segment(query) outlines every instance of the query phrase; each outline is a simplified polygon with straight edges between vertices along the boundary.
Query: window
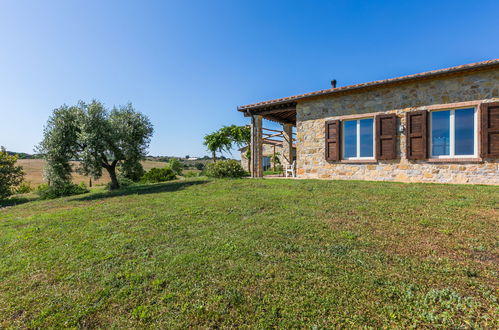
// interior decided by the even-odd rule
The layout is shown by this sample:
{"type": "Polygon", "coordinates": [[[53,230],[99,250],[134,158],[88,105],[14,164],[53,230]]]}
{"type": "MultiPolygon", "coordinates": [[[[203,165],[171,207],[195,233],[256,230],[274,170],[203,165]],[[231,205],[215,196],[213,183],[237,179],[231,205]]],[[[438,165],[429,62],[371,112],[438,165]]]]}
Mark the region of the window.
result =
{"type": "Polygon", "coordinates": [[[349,160],[362,159],[374,159],[374,121],[372,117],[367,119],[353,120],[343,122],[343,159],[349,160]]]}
{"type": "Polygon", "coordinates": [[[444,158],[477,157],[477,121],[475,108],[467,108],[465,109],[459,109],[439,111],[433,111],[430,115],[430,144],[431,156],[434,158],[444,158]]]}
{"type": "Polygon", "coordinates": [[[268,156],[263,156],[262,161],[263,172],[264,171],[266,171],[270,169],[271,167],[271,158],[268,156]]]}

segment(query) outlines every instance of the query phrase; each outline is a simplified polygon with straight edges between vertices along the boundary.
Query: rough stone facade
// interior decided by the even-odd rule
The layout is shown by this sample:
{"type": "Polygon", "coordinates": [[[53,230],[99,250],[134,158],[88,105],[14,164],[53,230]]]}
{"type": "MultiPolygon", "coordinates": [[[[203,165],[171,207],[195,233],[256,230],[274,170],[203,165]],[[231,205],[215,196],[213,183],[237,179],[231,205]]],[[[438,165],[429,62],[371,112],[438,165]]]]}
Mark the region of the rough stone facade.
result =
{"type": "Polygon", "coordinates": [[[335,119],[352,119],[361,115],[385,113],[396,113],[400,124],[405,127],[405,113],[409,111],[451,108],[453,106],[476,106],[481,102],[499,102],[499,70],[491,69],[413,82],[408,82],[393,86],[379,87],[368,90],[350,91],[345,93],[300,100],[297,105],[297,173],[299,178],[344,179],[414,182],[458,183],[499,184],[499,159],[439,160],[423,160],[413,161],[406,158],[406,140],[404,131],[398,133],[398,159],[392,160],[358,163],[341,161],[337,162],[328,162],[325,158],[325,121],[335,119]]]}

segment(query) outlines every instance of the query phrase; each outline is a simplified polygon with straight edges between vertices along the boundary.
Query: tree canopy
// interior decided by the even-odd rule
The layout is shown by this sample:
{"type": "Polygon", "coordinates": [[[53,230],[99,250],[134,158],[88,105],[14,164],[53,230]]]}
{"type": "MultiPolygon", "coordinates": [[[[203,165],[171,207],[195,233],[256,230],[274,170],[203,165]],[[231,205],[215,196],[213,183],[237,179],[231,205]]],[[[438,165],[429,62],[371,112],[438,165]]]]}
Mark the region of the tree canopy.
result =
{"type": "Polygon", "coordinates": [[[68,106],[64,105],[54,110],[44,129],[44,137],[38,148],[47,161],[46,176],[50,184],[55,185],[70,183],[72,168],[69,160],[80,160],[77,172],[96,178],[101,177],[103,168],[107,171],[111,179],[111,189],[120,188],[116,173],[116,165],[121,165],[124,175],[134,179],[138,172],[143,172],[140,160],[144,159],[153,131],[153,127],[148,118],[135,110],[131,104],[115,107],[110,111],[99,101],[94,100],[90,103],[79,102],[76,106],[68,106]]]}
{"type": "Polygon", "coordinates": [[[228,136],[222,132],[218,131],[212,133],[205,136],[204,139],[204,144],[210,152],[211,150],[213,162],[216,162],[216,151],[221,153],[224,151],[229,152],[232,145],[232,143],[228,136]]]}
{"type": "Polygon", "coordinates": [[[206,145],[208,150],[212,152],[212,157],[214,162],[216,162],[216,152],[229,152],[235,146],[241,147],[243,145],[249,144],[251,135],[249,126],[242,126],[232,125],[230,126],[225,126],[214,132],[206,135],[204,138],[204,145],[206,145]]]}
{"type": "Polygon", "coordinates": [[[7,197],[13,194],[15,187],[22,183],[24,177],[24,173],[21,166],[16,166],[17,156],[13,155],[9,155],[6,151],[4,147],[0,147],[0,199],[7,197]]]}
{"type": "Polygon", "coordinates": [[[229,126],[225,126],[220,129],[220,132],[225,135],[231,140],[232,144],[234,144],[239,147],[241,147],[250,143],[251,136],[251,132],[249,127],[247,126],[242,126],[233,125],[229,126]]]}

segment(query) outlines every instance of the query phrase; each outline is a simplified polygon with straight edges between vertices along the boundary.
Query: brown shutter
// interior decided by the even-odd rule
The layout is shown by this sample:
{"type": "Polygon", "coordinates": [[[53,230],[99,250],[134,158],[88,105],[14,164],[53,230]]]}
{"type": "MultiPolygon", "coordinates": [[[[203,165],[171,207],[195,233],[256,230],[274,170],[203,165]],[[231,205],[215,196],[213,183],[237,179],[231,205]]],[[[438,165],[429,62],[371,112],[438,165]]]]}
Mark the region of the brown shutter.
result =
{"type": "Polygon", "coordinates": [[[325,157],[327,161],[336,161],[340,160],[341,131],[341,124],[340,120],[334,120],[330,121],[326,121],[325,126],[325,157]]]}
{"type": "Polygon", "coordinates": [[[376,127],[375,130],[376,134],[375,139],[376,159],[384,160],[395,159],[397,155],[396,145],[397,143],[397,116],[394,114],[389,114],[385,115],[377,115],[375,119],[376,123],[376,127]]]}
{"type": "Polygon", "coordinates": [[[406,127],[407,125],[406,134],[406,155],[407,159],[427,159],[427,110],[422,110],[420,111],[415,111],[407,112],[406,119],[407,120],[406,127]]]}
{"type": "Polygon", "coordinates": [[[481,157],[488,158],[499,158],[499,103],[490,103],[486,104],[481,104],[480,108],[481,118],[480,124],[481,136],[481,157]]]}

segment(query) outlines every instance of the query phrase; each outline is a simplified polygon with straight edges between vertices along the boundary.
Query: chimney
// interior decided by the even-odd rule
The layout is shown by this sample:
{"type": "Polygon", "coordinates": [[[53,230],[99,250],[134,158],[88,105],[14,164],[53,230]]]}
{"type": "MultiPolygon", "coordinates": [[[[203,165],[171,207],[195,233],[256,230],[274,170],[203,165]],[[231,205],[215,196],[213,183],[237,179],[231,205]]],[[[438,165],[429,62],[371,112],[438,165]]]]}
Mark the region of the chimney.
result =
{"type": "Polygon", "coordinates": [[[336,87],[337,82],[336,79],[332,80],[331,81],[331,88],[336,88],[336,87]]]}

